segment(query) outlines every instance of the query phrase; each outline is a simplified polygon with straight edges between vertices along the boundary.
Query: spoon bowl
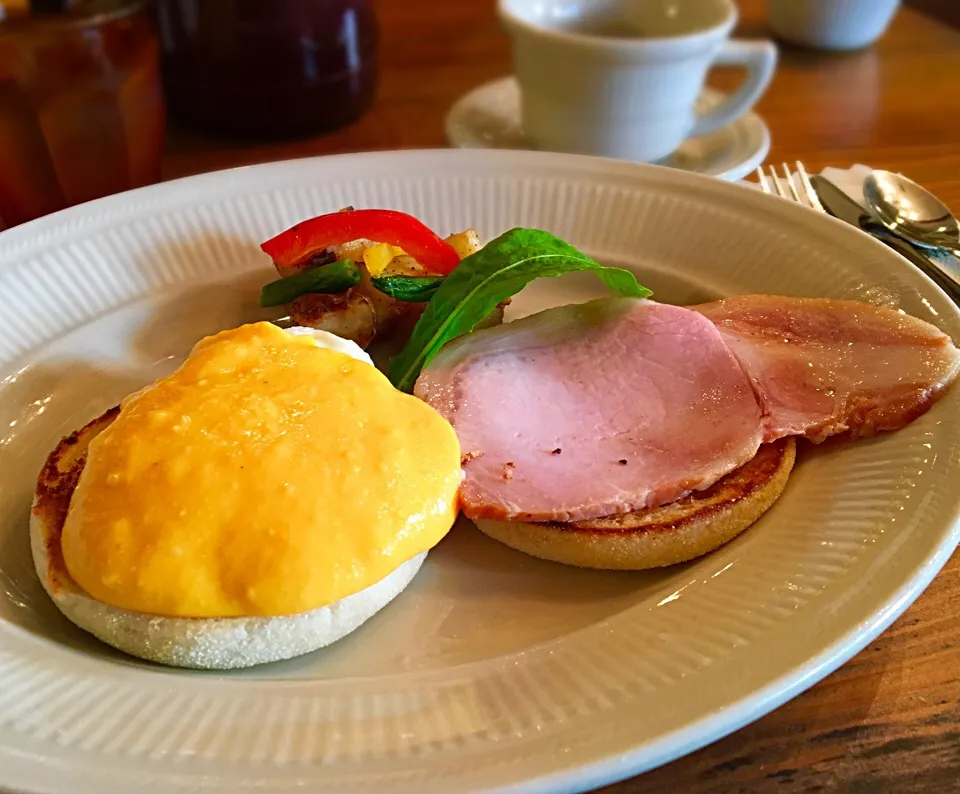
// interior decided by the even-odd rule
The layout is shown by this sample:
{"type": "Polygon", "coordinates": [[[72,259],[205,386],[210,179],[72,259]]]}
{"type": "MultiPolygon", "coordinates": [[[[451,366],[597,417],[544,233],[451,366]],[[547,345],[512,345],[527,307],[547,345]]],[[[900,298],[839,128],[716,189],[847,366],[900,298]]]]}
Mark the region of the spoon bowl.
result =
{"type": "Polygon", "coordinates": [[[891,232],[919,246],[954,251],[960,248],[960,223],[947,206],[929,191],[902,175],[876,169],[864,179],[863,191],[865,203],[873,215],[891,232]]]}

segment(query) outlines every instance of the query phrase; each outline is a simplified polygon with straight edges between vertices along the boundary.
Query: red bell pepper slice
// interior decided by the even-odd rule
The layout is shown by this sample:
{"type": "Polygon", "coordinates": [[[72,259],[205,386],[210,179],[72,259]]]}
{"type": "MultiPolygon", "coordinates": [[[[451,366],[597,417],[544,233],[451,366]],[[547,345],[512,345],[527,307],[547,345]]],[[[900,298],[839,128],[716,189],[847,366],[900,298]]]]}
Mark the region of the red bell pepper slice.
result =
{"type": "Polygon", "coordinates": [[[447,275],[459,264],[460,258],[454,249],[420,221],[412,216],[398,211],[378,209],[355,209],[326,214],[302,222],[263,243],[261,247],[281,270],[301,263],[329,246],[340,245],[360,239],[366,239],[399,247],[432,274],[447,275]]]}

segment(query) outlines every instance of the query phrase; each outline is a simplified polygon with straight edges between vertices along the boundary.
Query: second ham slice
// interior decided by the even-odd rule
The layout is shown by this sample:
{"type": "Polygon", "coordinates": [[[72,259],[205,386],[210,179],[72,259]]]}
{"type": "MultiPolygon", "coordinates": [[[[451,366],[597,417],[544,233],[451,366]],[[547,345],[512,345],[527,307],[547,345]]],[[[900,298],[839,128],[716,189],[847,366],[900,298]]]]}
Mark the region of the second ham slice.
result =
{"type": "Polygon", "coordinates": [[[749,380],[714,324],[703,315],[685,308],[632,299],[607,299],[549,310],[505,325],[467,335],[446,346],[421,375],[414,393],[434,406],[456,428],[463,455],[462,509],[468,517],[541,521],[579,521],[670,502],[691,491],[704,488],[753,457],[763,438],[761,411],[749,380]]]}
{"type": "Polygon", "coordinates": [[[753,382],[763,413],[764,441],[770,441],[789,435],[802,435],[816,442],[844,431],[855,437],[898,429],[925,412],[956,375],[960,364],[960,353],[947,335],[928,323],[900,312],[852,301],[747,294],[693,307],[717,324],[721,334],[753,382]]]}

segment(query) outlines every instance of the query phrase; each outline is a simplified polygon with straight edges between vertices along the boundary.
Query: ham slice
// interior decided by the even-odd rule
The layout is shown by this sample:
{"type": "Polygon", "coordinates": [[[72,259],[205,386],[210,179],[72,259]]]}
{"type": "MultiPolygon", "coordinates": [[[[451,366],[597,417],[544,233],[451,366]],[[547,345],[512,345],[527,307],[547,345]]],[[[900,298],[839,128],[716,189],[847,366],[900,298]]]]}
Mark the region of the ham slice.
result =
{"type": "Polygon", "coordinates": [[[790,435],[801,435],[818,442],[831,435],[849,431],[853,438],[898,429],[925,412],[946,386],[958,375],[960,352],[947,336],[930,324],[900,312],[854,301],[745,295],[693,307],[716,324],[722,336],[751,379],[763,412],[764,442],[790,435]]]}
{"type": "Polygon", "coordinates": [[[536,521],[582,521],[669,503],[694,490],[703,489],[753,457],[760,444],[793,434],[817,441],[844,431],[855,437],[900,428],[926,411],[959,374],[960,353],[951,340],[932,325],[902,313],[857,302],[750,295],[687,308],[622,298],[557,308],[502,326],[470,334],[447,345],[421,375],[414,390],[452,423],[460,439],[465,477],[461,492],[463,512],[470,518],[536,521]]]}
{"type": "Polygon", "coordinates": [[[505,325],[467,335],[447,345],[420,376],[414,392],[450,420],[460,439],[465,477],[461,492],[462,508],[467,517],[540,521],[579,521],[671,502],[694,490],[710,487],[720,477],[753,458],[761,442],[761,412],[748,379],[713,323],[689,309],[622,297],[556,308],[505,325]]]}

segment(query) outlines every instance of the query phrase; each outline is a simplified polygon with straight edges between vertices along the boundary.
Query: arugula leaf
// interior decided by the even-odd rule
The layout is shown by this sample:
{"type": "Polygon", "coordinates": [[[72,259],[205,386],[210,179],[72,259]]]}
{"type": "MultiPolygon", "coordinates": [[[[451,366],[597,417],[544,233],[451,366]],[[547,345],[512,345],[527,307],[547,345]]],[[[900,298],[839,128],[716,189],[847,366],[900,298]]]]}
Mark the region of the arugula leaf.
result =
{"type": "Polygon", "coordinates": [[[389,275],[371,278],[372,287],[397,300],[408,302],[425,302],[429,301],[446,278],[445,276],[422,276],[389,275]]]}
{"type": "Polygon", "coordinates": [[[473,330],[500,303],[518,292],[534,279],[559,276],[569,272],[587,270],[594,272],[603,283],[621,295],[642,298],[653,294],[650,290],[638,284],[634,275],[627,270],[602,266],[569,244],[547,232],[535,229],[515,228],[505,233],[462,261],[452,273],[445,278],[428,304],[403,350],[390,362],[389,377],[394,386],[403,391],[411,391],[420,371],[446,343],[473,330]]]}
{"type": "Polygon", "coordinates": [[[260,307],[271,307],[289,303],[301,295],[309,293],[335,293],[342,292],[360,283],[362,275],[360,269],[352,260],[345,259],[314,268],[292,276],[282,278],[262,286],[259,303],[260,307]]]}

